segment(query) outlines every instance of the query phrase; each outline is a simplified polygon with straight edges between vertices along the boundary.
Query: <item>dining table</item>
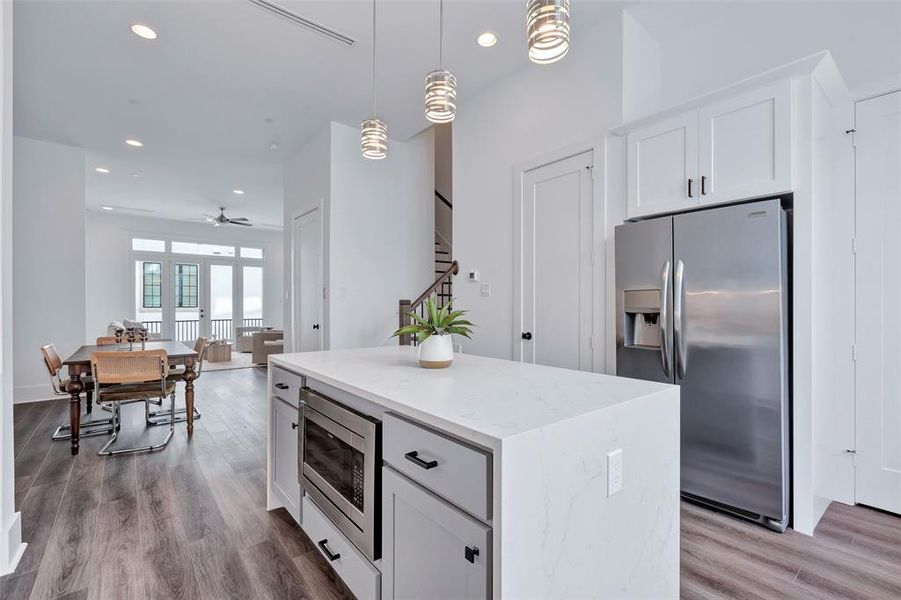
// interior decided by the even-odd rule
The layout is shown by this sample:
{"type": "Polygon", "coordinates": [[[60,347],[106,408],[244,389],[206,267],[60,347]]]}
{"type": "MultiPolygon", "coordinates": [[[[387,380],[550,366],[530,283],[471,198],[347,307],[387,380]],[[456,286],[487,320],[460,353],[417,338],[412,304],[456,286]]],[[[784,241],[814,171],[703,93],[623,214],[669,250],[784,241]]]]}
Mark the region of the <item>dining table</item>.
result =
{"type": "Polygon", "coordinates": [[[186,419],[187,431],[189,436],[193,434],[194,405],[194,382],[196,375],[194,368],[198,355],[191,347],[179,341],[148,341],[103,345],[83,345],[66,359],[62,364],[68,368],[69,380],[65,388],[70,396],[70,415],[71,453],[76,456],[79,451],[80,434],[81,394],[86,389],[82,378],[91,374],[91,355],[97,351],[164,350],[168,357],[169,366],[184,365],[183,379],[185,383],[186,419]]]}

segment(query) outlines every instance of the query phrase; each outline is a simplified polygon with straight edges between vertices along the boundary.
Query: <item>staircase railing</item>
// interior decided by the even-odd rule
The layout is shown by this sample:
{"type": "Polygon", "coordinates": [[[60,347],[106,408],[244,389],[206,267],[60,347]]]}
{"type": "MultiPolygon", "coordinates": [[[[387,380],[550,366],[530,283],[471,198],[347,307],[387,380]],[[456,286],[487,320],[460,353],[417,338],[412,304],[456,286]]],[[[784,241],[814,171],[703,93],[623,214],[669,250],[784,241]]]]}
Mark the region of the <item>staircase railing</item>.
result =
{"type": "MultiPolygon", "coordinates": [[[[449,267],[438,276],[434,283],[429,286],[416,300],[401,299],[399,302],[399,327],[403,327],[412,323],[412,319],[408,314],[412,312],[417,312],[421,317],[425,317],[425,310],[424,306],[425,300],[434,294],[438,295],[439,306],[448,301],[450,297],[443,297],[439,290],[443,290],[449,288],[452,276],[458,274],[459,270],[459,265],[455,259],[449,267]]],[[[402,334],[399,338],[400,345],[412,345],[416,342],[414,336],[407,334],[402,334]]]]}

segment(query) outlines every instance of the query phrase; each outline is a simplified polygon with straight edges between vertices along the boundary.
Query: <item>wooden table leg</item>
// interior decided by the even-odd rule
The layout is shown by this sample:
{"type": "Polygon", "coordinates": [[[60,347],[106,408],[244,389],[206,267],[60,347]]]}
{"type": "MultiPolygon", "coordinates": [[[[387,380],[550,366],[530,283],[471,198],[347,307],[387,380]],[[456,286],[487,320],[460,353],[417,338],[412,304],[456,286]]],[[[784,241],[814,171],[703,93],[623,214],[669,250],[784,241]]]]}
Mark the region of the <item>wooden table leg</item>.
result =
{"type": "Polygon", "coordinates": [[[185,371],[183,377],[186,384],[185,392],[186,410],[186,415],[187,431],[189,436],[193,435],[194,404],[194,386],[193,382],[196,376],[193,367],[194,365],[193,360],[187,360],[185,364],[185,371]]]}
{"type": "Polygon", "coordinates": [[[70,378],[65,390],[70,394],[70,427],[71,453],[76,456],[79,452],[80,430],[80,393],[84,390],[84,385],[80,378],[80,373],[76,370],[70,368],[70,378]]]}

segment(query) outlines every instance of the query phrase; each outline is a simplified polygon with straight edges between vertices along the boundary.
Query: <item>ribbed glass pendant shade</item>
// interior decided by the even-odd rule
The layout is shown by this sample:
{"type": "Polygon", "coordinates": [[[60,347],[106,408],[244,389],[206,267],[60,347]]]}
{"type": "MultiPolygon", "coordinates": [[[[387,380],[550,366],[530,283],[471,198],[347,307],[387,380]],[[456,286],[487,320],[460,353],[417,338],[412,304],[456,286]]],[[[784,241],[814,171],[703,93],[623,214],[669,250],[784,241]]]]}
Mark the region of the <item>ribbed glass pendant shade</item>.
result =
{"type": "Polygon", "coordinates": [[[526,20],[529,52],[529,57],[532,62],[539,64],[547,64],[555,62],[563,58],[568,52],[570,43],[569,6],[569,0],[529,0],[527,7],[527,16],[526,20]]]}
{"type": "Polygon", "coordinates": [[[387,144],[388,140],[387,127],[385,123],[379,119],[375,118],[371,118],[362,122],[361,127],[361,150],[364,157],[369,159],[378,160],[385,158],[387,154],[387,144]]]}
{"type": "Polygon", "coordinates": [[[456,98],[456,77],[448,70],[439,69],[431,72],[427,75],[425,93],[425,116],[432,123],[447,123],[454,120],[456,108],[455,102],[456,98]]]}

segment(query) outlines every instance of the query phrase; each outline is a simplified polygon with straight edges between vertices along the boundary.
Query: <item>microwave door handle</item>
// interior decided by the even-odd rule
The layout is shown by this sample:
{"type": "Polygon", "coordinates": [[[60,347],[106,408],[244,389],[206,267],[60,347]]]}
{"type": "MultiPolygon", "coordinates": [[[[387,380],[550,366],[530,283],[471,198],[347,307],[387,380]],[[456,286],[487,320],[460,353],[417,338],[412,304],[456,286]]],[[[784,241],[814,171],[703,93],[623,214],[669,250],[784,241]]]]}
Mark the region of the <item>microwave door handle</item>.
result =
{"type": "Polygon", "coordinates": [[[684,297],[685,269],[682,261],[678,260],[676,264],[674,279],[674,303],[673,318],[674,342],[676,358],[676,374],[678,379],[684,379],[687,367],[687,349],[685,344],[684,317],[684,297]]]}
{"type": "Polygon", "coordinates": [[[666,261],[662,269],[661,276],[661,298],[660,311],[658,319],[658,323],[660,331],[660,341],[661,357],[664,374],[667,378],[671,378],[672,368],[672,361],[671,346],[668,331],[670,294],[669,291],[670,269],[671,266],[670,261],[666,261]]]}

